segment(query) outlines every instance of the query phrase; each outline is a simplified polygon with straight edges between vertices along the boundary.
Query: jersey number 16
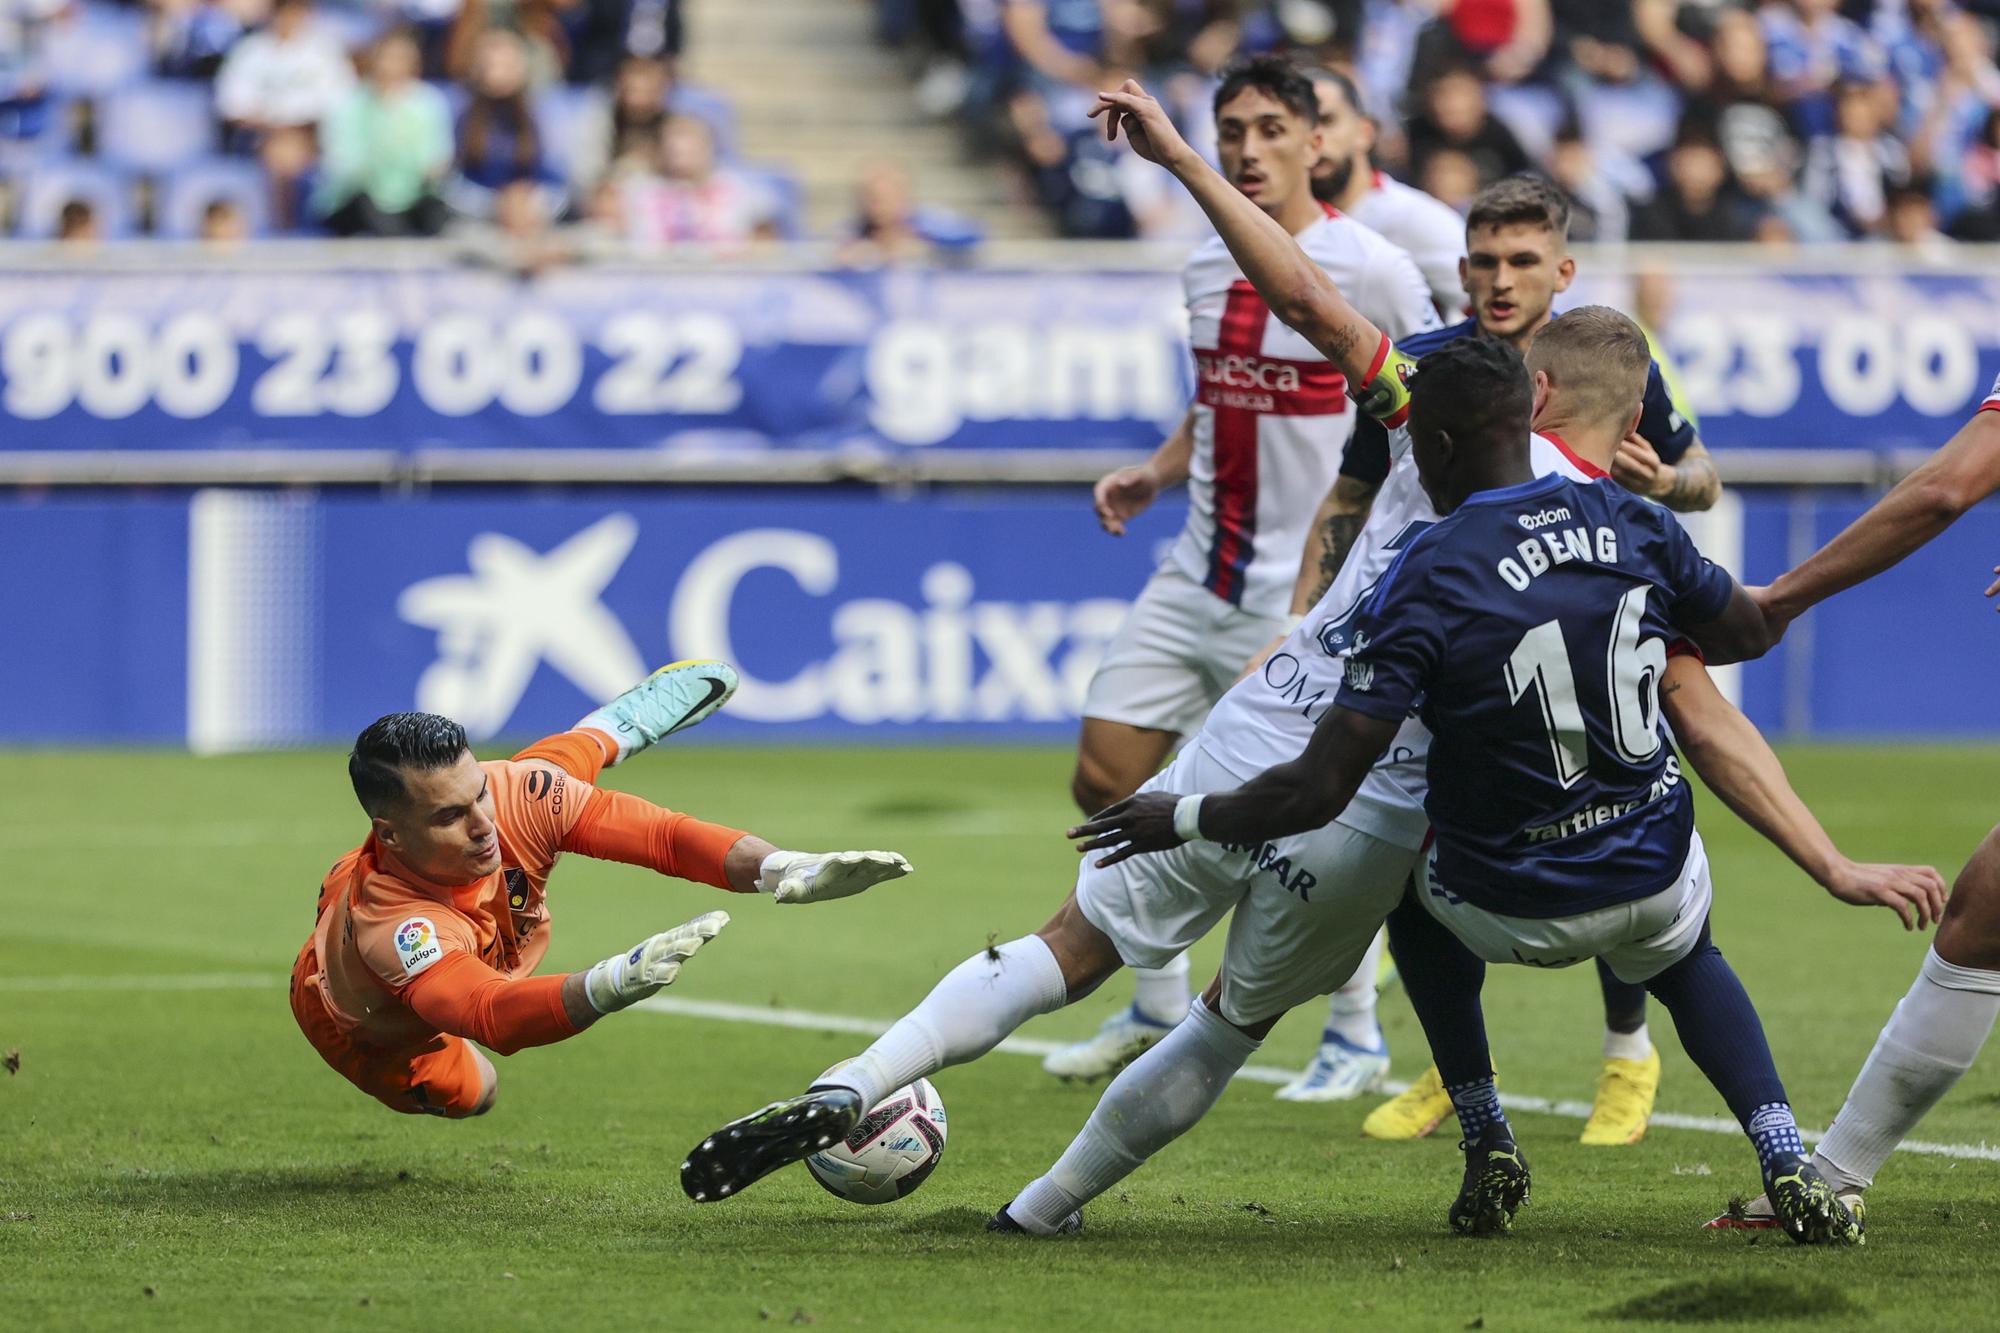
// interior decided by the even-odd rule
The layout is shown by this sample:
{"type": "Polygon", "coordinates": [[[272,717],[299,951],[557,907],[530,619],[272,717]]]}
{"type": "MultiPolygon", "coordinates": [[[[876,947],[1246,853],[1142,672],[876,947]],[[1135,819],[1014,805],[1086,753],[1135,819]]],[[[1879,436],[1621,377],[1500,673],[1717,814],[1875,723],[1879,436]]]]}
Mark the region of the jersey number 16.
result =
{"type": "MultiPolygon", "coordinates": [[[[1618,603],[1606,650],[1607,694],[1611,707],[1610,738],[1621,758],[1637,765],[1660,751],[1658,688],[1668,658],[1664,639],[1639,637],[1650,587],[1642,584],[1628,591],[1618,603]]],[[[1552,619],[1534,627],[1521,638],[1504,666],[1511,702],[1518,702],[1533,689],[1537,694],[1559,781],[1567,789],[1586,774],[1588,762],[1588,728],[1578,696],[1562,623],[1552,619]]]]}

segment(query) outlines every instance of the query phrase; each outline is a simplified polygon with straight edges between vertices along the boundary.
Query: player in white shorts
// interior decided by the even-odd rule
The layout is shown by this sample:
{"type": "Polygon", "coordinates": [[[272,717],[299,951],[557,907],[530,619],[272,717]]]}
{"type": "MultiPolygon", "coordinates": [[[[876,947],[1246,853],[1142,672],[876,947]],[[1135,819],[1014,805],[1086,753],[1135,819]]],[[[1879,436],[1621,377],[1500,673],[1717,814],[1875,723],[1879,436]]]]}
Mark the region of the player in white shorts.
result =
{"type": "MultiPolygon", "coordinates": [[[[1407,717],[1334,823],[1251,847],[1202,843],[1196,835],[1136,861],[1123,849],[1083,867],[1074,902],[1132,961],[1188,938],[1216,900],[1238,898],[1220,974],[1181,1026],[1118,1076],[1068,1152],[989,1223],[989,1229],[1054,1234],[1080,1226],[1080,1209],[1200,1118],[1290,1003],[1338,985],[1375,933],[1385,888],[1415,866],[1430,823],[1423,809],[1429,733],[1407,717]],[[1229,891],[1222,878],[1247,853],[1255,867],[1248,890],[1229,891]]],[[[1331,592],[1261,668],[1225,695],[1183,757],[1142,791],[1213,792],[1218,772],[1249,777],[1298,758],[1332,705],[1348,654],[1362,648],[1356,618],[1407,547],[1439,520],[1410,458],[1399,459],[1331,592]]],[[[1536,476],[1595,482],[1638,416],[1645,375],[1644,339],[1629,318],[1590,306],[1550,325],[1532,346],[1535,434],[1528,455],[1536,476]],[[1606,354],[1607,330],[1624,345],[1622,353],[1606,354]]],[[[1342,363],[1375,346],[1374,365],[1402,359],[1338,294],[1311,275],[1281,233],[1230,199],[1212,173],[1180,144],[1157,104],[1130,83],[1102,100],[1118,108],[1128,134],[1144,113],[1135,149],[1155,160],[1166,159],[1202,204],[1262,290],[1296,294],[1279,312],[1342,363]]],[[[1901,867],[1856,867],[1838,856],[1789,788],[1768,747],[1743,743],[1756,732],[1737,714],[1726,746],[1703,745],[1718,790],[1846,901],[1935,906],[1936,879],[1901,867]]],[[[1648,976],[1655,954],[1692,947],[1692,938],[1670,921],[1641,947],[1614,947],[1614,964],[1648,976]]],[[[1071,833],[1103,836],[1084,851],[1116,846],[1119,811],[1145,803],[1141,795],[1071,833]]],[[[1701,899],[1708,881],[1697,843],[1683,870],[1684,900],[1701,899]]],[[[1573,918],[1580,934],[1635,925],[1628,910],[1619,921],[1573,918]]],[[[1699,697],[1704,734],[1716,704],[1734,713],[1712,688],[1699,697]]],[[[1356,368],[1358,382],[1376,384],[1376,374],[1356,368]]]]}
{"type": "MultiPolygon", "coordinates": [[[[1156,772],[1178,739],[1191,733],[1251,659],[1285,629],[1305,539],[1319,500],[1331,487],[1355,421],[1339,370],[1270,313],[1217,239],[1192,254],[1183,273],[1197,378],[1196,396],[1180,425],[1146,463],[1107,474],[1094,489],[1096,512],[1106,531],[1116,536],[1165,489],[1185,480],[1189,490],[1188,519],[1113,640],[1088,689],[1071,793],[1086,815],[1128,795],[1156,772]]],[[[1315,200],[1309,188],[1314,149],[1312,88],[1299,70],[1280,60],[1254,57],[1227,72],[1216,97],[1219,155],[1230,181],[1292,235],[1371,319],[1397,337],[1437,326],[1427,287],[1414,261],[1376,234],[1315,200]]],[[[1189,997],[1185,959],[1165,959],[1163,971],[1140,977],[1134,1004],[1113,1017],[1095,1040],[1050,1056],[1049,1071],[1064,1077],[1098,1077],[1115,1070],[1183,1017],[1189,997]]]]}

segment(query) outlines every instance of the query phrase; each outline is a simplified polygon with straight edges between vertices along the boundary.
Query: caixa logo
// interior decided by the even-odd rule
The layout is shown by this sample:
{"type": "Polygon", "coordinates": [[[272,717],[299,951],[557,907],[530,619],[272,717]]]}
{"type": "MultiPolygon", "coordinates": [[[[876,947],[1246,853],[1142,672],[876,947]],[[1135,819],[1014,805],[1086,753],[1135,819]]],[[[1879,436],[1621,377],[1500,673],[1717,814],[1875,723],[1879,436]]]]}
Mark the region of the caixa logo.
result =
{"type": "Polygon", "coordinates": [[[745,577],[760,571],[779,571],[811,598],[835,599],[840,590],[840,560],[834,542],[813,532],[770,527],[739,532],[708,545],[687,567],[673,593],[668,626],[676,653],[718,657],[736,664],[743,682],[729,710],[732,718],[769,723],[797,722],[831,716],[852,724],[1061,722],[1078,716],[1089,680],[1129,606],[1120,599],[1014,602],[978,599],[971,571],[950,561],[929,564],[920,580],[920,603],[869,596],[826,602],[832,652],[778,678],[759,663],[771,659],[770,637],[816,640],[820,632],[807,626],[773,625],[769,614],[745,616],[739,602],[745,577]],[[765,647],[732,636],[732,627],[758,623],[765,647]]]}

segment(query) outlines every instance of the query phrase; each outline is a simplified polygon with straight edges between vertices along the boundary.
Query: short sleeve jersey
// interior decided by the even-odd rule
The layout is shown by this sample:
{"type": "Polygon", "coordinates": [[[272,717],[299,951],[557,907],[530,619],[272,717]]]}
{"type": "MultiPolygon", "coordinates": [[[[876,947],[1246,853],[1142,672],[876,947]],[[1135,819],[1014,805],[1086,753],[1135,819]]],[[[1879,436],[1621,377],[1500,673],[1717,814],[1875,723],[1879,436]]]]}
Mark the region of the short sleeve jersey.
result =
{"type": "Polygon", "coordinates": [[[336,863],[324,881],[315,939],[324,998],[337,1023],[379,1045],[427,1037],[432,1030],[400,1000],[402,989],[453,951],[466,951],[511,979],[530,976],[546,954],[549,938],[545,887],[564,839],[581,817],[594,787],[546,764],[498,761],[481,764],[492,787],[502,860],[499,871],[467,885],[443,885],[417,879],[386,856],[374,837],[336,863]]]}
{"type": "MultiPolygon", "coordinates": [[[[1308,530],[1318,506],[1332,485],[1355,417],[1344,377],[1307,339],[1275,318],[1218,237],[1195,249],[1183,276],[1196,374],[1186,525],[1169,552],[1170,563],[1222,600],[1264,617],[1279,618],[1288,611],[1308,530]]],[[[1423,276],[1410,256],[1351,218],[1331,211],[1296,234],[1297,245],[1352,298],[1357,310],[1397,340],[1437,324],[1423,276]]]]}
{"type": "MultiPolygon", "coordinates": [[[[1651,445],[1663,463],[1677,464],[1698,437],[1694,422],[1673,399],[1657,360],[1650,364],[1637,433],[1651,445]]],[[[1365,417],[1357,422],[1352,438],[1347,442],[1340,470],[1341,474],[1378,487],[1388,474],[1391,459],[1386,427],[1365,417]]],[[[1467,319],[1441,329],[1398,340],[1400,348],[1415,360],[1459,338],[1478,334],[1476,319],[1467,319]]]]}
{"type": "Polygon", "coordinates": [[[1491,912],[1538,918],[1569,916],[1651,895],[1670,884],[1685,862],[1693,827],[1692,801],[1665,738],[1657,689],[1676,630],[1715,620],[1732,597],[1733,578],[1703,558],[1672,516],[1608,482],[1581,483],[1553,476],[1475,495],[1406,548],[1358,619],[1337,704],[1377,718],[1400,721],[1417,709],[1432,733],[1427,809],[1437,836],[1437,876],[1444,889],[1491,912]]]}

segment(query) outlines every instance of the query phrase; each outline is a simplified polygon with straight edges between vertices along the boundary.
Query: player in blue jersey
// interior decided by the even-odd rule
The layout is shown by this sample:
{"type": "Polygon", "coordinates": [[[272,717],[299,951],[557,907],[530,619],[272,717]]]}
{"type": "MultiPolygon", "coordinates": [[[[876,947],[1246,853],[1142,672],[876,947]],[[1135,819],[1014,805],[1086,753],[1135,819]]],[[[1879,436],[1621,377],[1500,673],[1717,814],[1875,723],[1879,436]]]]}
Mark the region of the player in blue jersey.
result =
{"type": "Polygon", "coordinates": [[[1602,957],[1623,981],[1642,982],[1669,1010],[1690,1056],[1723,1095],[1754,1144],[1773,1210],[1799,1242],[1856,1241],[1860,1228],[1808,1161],[1754,1008],[1708,935],[1710,884],[1688,790],[1663,735],[1656,692],[1670,638],[1685,635],[1718,662],[1760,651],[1771,633],[1756,603],[1699,553],[1671,517],[1616,487],[1535,475],[1529,460],[1530,390],[1519,356],[1498,340],[1461,339],[1427,358],[1410,391],[1409,431],[1423,487],[1444,519],[1407,546],[1357,621],[1345,682],[1302,756],[1232,790],[1191,797],[1158,790],[1133,797],[1074,831],[1108,864],[1194,840],[1251,845],[1322,826],[1340,814],[1408,716],[1418,713],[1434,734],[1427,806],[1437,836],[1417,889],[1392,920],[1392,941],[1465,1133],[1466,1173],[1450,1221],[1465,1232],[1504,1230],[1530,1190],[1528,1167],[1497,1101],[1478,1000],[1487,961],[1559,966],[1602,957]]]}
{"type": "MultiPolygon", "coordinates": [[[[1537,334],[1553,319],[1553,302],[1573,282],[1577,265],[1568,252],[1569,204],[1559,189],[1536,177],[1514,176],[1499,181],[1476,196],[1466,219],[1461,271],[1473,315],[1445,328],[1399,338],[1398,348],[1414,359],[1464,337],[1487,337],[1507,343],[1526,358],[1537,334]]],[[[1670,397],[1659,364],[1649,358],[1639,420],[1618,445],[1608,469],[1620,484],[1678,511],[1707,510],[1720,497],[1720,481],[1692,421],[1670,397]]],[[[1580,1141],[1597,1146],[1629,1145],[1643,1137],[1658,1093],[1661,1060],[1649,1037],[1645,988],[1625,984],[1601,963],[1597,969],[1605,1015],[1602,1061],[1591,1113],[1580,1141]]],[[[1313,521],[1292,612],[1306,614],[1332,584],[1390,469],[1389,434],[1380,423],[1362,416],[1345,452],[1338,479],[1313,521]]],[[[1402,1139],[1426,1136],[1453,1111],[1434,1068],[1368,1114],[1362,1132],[1370,1138],[1402,1139]]],[[[1354,1014],[1348,1014],[1343,1035],[1330,1024],[1306,1081],[1338,1087],[1352,1067],[1372,1060],[1353,1046],[1354,1014]]],[[[1346,987],[1335,997],[1351,1010],[1372,1009],[1373,991],[1346,987]]]]}

